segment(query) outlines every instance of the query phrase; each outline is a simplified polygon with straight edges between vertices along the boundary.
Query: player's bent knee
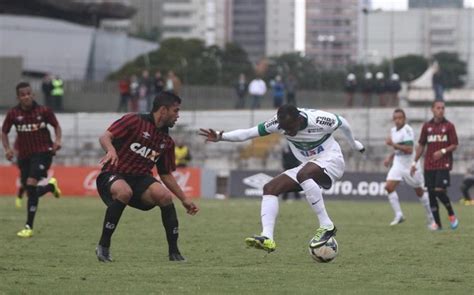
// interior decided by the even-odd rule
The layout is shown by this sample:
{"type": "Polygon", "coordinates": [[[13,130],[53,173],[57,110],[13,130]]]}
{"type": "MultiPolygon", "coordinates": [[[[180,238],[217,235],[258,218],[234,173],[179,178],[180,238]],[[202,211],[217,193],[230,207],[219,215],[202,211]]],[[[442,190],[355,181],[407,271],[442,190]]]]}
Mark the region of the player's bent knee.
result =
{"type": "Polygon", "coordinates": [[[128,203],[132,197],[133,193],[131,189],[129,188],[124,188],[119,190],[114,194],[113,195],[113,199],[118,200],[126,204],[128,204],[128,203]]]}
{"type": "Polygon", "coordinates": [[[279,194],[277,189],[272,185],[269,183],[268,183],[263,186],[263,195],[275,195],[277,196],[279,194]]]}
{"type": "Polygon", "coordinates": [[[296,178],[299,183],[301,183],[309,179],[312,179],[313,177],[309,172],[302,170],[301,170],[297,173],[296,178]]]}

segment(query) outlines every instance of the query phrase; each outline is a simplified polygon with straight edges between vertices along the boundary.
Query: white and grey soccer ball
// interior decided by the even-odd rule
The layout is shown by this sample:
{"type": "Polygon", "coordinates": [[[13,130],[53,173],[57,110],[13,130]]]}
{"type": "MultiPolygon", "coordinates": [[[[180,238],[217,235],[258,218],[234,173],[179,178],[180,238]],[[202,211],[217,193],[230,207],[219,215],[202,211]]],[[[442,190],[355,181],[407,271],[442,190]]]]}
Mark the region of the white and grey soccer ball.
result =
{"type": "Polygon", "coordinates": [[[324,263],[325,263],[329,262],[333,260],[337,257],[339,249],[338,244],[335,238],[331,237],[328,241],[328,242],[321,246],[315,247],[313,247],[309,246],[309,251],[310,255],[315,262],[324,263]]]}

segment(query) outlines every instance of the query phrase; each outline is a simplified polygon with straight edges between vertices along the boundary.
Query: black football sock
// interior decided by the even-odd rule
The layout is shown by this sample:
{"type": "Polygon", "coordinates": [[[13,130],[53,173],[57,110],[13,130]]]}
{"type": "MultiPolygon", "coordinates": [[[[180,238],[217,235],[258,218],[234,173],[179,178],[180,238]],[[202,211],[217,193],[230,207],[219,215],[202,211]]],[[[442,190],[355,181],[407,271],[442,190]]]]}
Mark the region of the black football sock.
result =
{"type": "Polygon", "coordinates": [[[102,234],[100,239],[99,244],[104,247],[110,247],[111,237],[113,233],[117,226],[121,216],[126,206],[127,205],[118,200],[114,200],[107,208],[103,223],[103,227],[102,234]]]}
{"type": "Polygon", "coordinates": [[[54,186],[51,184],[46,184],[48,185],[41,186],[37,186],[37,193],[38,197],[40,197],[49,192],[53,192],[54,190],[54,186]]]}
{"type": "Polygon", "coordinates": [[[176,210],[173,203],[169,205],[164,207],[160,207],[161,211],[162,222],[165,229],[169,248],[169,253],[179,253],[178,245],[177,244],[179,233],[179,227],[176,210]]]}
{"type": "Polygon", "coordinates": [[[438,202],[436,198],[436,192],[431,190],[428,191],[429,195],[429,199],[431,211],[433,215],[433,217],[435,221],[440,228],[442,227],[440,219],[439,211],[439,207],[438,202]]]}
{"type": "Polygon", "coordinates": [[[36,186],[28,185],[27,184],[26,189],[28,198],[27,207],[27,220],[26,224],[32,229],[36,212],[37,212],[38,200],[38,198],[36,190],[36,186]]]}
{"type": "Polygon", "coordinates": [[[447,210],[449,216],[455,215],[449,198],[446,193],[447,192],[442,191],[438,191],[437,194],[438,199],[440,200],[447,210]]]}

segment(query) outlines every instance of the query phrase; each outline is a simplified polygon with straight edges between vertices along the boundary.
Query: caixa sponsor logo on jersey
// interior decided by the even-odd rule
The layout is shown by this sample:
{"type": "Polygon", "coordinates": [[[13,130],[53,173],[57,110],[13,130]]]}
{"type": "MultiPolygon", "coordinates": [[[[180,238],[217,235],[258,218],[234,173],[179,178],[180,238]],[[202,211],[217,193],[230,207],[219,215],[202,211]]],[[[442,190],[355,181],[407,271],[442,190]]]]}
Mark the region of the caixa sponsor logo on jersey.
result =
{"type": "Polygon", "coordinates": [[[133,143],[130,145],[130,149],[134,152],[145,158],[149,159],[154,162],[156,162],[158,159],[160,155],[160,153],[149,148],[139,143],[133,143]]]}
{"type": "Polygon", "coordinates": [[[427,142],[431,143],[434,142],[447,142],[448,140],[448,136],[446,134],[440,135],[437,134],[427,135],[427,142]]]}
{"type": "Polygon", "coordinates": [[[16,128],[17,132],[31,132],[36,131],[40,129],[46,128],[46,123],[44,122],[40,122],[42,123],[23,124],[16,125],[16,128]]]}

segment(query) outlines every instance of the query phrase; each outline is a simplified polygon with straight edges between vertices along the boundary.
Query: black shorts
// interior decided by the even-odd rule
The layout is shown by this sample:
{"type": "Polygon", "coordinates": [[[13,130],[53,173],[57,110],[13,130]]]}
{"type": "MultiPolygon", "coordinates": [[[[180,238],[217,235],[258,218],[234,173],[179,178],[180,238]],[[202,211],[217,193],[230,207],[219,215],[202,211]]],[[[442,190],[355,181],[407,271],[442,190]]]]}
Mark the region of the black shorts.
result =
{"type": "Polygon", "coordinates": [[[117,180],[121,179],[125,181],[129,185],[132,190],[133,194],[128,204],[129,206],[145,211],[149,210],[156,207],[145,204],[141,201],[141,197],[143,193],[147,190],[149,186],[158,181],[157,179],[150,175],[143,175],[137,176],[123,175],[111,172],[101,172],[98,176],[96,180],[97,189],[99,193],[103,202],[108,206],[113,202],[113,199],[110,190],[112,184],[117,180]]]}
{"type": "Polygon", "coordinates": [[[424,173],[425,183],[425,187],[429,189],[440,188],[445,188],[449,187],[450,183],[450,171],[448,170],[433,170],[429,171],[425,171],[424,173]]]}
{"type": "Polygon", "coordinates": [[[27,178],[31,177],[39,181],[40,180],[47,177],[47,173],[51,165],[53,156],[49,151],[44,153],[39,153],[33,154],[29,157],[24,159],[18,159],[18,166],[20,170],[20,174],[21,184],[25,187],[27,178]]]}

